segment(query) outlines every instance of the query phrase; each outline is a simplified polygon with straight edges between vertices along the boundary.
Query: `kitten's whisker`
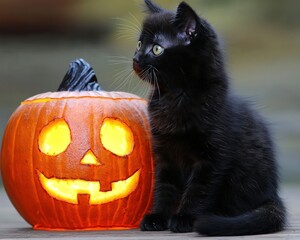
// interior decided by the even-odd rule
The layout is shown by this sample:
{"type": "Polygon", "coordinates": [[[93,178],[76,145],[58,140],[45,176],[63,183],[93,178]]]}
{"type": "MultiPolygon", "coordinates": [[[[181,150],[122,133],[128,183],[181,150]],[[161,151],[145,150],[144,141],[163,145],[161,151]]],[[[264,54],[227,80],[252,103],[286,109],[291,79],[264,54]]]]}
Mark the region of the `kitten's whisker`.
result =
{"type": "Polygon", "coordinates": [[[122,55],[115,55],[111,56],[108,56],[108,58],[119,58],[126,59],[130,59],[130,57],[122,55]]]}
{"type": "Polygon", "coordinates": [[[135,15],[131,13],[129,13],[129,14],[135,22],[136,23],[136,27],[137,25],[141,31],[141,26],[140,25],[141,21],[139,21],[135,15]]]}
{"type": "MultiPolygon", "coordinates": [[[[119,39],[123,38],[132,39],[136,39],[138,35],[141,31],[140,24],[138,24],[134,22],[127,19],[117,18],[114,19],[118,21],[119,22],[115,25],[117,26],[117,30],[116,37],[119,39]]],[[[133,20],[136,21],[136,19],[133,20]]]]}
{"type": "Polygon", "coordinates": [[[116,88],[117,91],[125,91],[129,92],[128,87],[128,82],[132,73],[131,72],[129,73],[123,78],[118,80],[119,83],[120,81],[120,83],[116,88]]]}
{"type": "Polygon", "coordinates": [[[109,60],[126,60],[131,61],[133,60],[129,57],[125,56],[108,56],[109,60]]]}
{"type": "Polygon", "coordinates": [[[118,72],[113,75],[113,80],[114,78],[112,85],[119,84],[117,85],[116,86],[116,90],[120,90],[126,87],[124,86],[127,84],[126,80],[127,80],[129,75],[131,74],[132,70],[127,68],[118,72]]]}
{"type": "Polygon", "coordinates": [[[142,80],[138,79],[136,75],[134,73],[133,77],[133,81],[134,79],[137,84],[135,86],[132,90],[133,93],[139,93],[138,95],[142,96],[143,98],[145,95],[145,89],[146,85],[148,88],[148,84],[144,81],[140,81],[142,80]]]}
{"type": "Polygon", "coordinates": [[[117,24],[117,29],[123,31],[127,31],[129,30],[134,33],[137,33],[139,30],[134,27],[127,25],[121,24],[117,24]]]}
{"type": "Polygon", "coordinates": [[[115,73],[113,76],[114,79],[119,80],[127,76],[131,71],[130,69],[126,68],[127,69],[120,70],[120,71],[115,73]]]}
{"type": "Polygon", "coordinates": [[[143,79],[147,82],[149,82],[149,80],[150,80],[148,75],[150,74],[148,72],[149,68],[148,66],[147,68],[143,70],[140,74],[142,79],[143,79]]]}
{"type": "Polygon", "coordinates": [[[130,57],[124,56],[110,56],[110,61],[109,59],[110,64],[117,66],[118,66],[113,76],[113,86],[116,86],[117,90],[125,90],[129,92],[133,92],[136,91],[142,81],[136,81],[136,77],[135,73],[132,68],[132,60],[130,57]],[[133,87],[133,84],[137,82],[140,84],[135,84],[133,87]]]}
{"type": "Polygon", "coordinates": [[[130,26],[131,28],[135,28],[134,29],[139,31],[140,32],[141,32],[141,28],[139,23],[135,23],[132,21],[128,19],[122,18],[117,18],[117,20],[121,21],[117,24],[125,27],[130,26]]]}
{"type": "Polygon", "coordinates": [[[113,76],[114,79],[118,79],[124,77],[124,75],[126,75],[131,72],[131,70],[127,68],[126,69],[120,70],[120,71],[115,73],[113,76]]]}
{"type": "MultiPolygon", "coordinates": [[[[155,85],[155,80],[153,72],[153,70],[152,66],[150,66],[149,71],[150,83],[150,87],[152,87],[152,90],[153,90],[153,85],[155,85]]],[[[149,99],[151,101],[153,99],[154,93],[154,92],[155,91],[151,91],[149,99]]]]}
{"type": "MultiPolygon", "coordinates": [[[[115,78],[119,76],[119,75],[123,75],[124,73],[132,71],[131,70],[131,69],[127,64],[125,65],[126,64],[121,65],[123,64],[118,64],[118,69],[117,69],[113,71],[114,73],[114,75],[113,75],[115,78]]],[[[115,65],[114,63],[113,65],[115,65]]]]}
{"type": "MultiPolygon", "coordinates": [[[[143,77],[143,78],[147,83],[150,89],[152,85],[152,79],[153,81],[151,74],[151,66],[148,66],[143,73],[143,74],[140,75],[143,77]]],[[[149,100],[151,101],[153,97],[153,92],[152,90],[150,97],[149,95],[149,100]]]]}
{"type": "Polygon", "coordinates": [[[141,81],[139,82],[141,82],[143,91],[142,90],[141,94],[144,98],[148,98],[148,94],[150,87],[150,86],[147,82],[141,81]]]}
{"type": "Polygon", "coordinates": [[[125,69],[121,71],[116,72],[119,73],[126,71],[124,70],[129,70],[129,69],[131,70],[132,63],[132,59],[129,58],[124,56],[110,56],[108,61],[111,65],[118,66],[119,69],[125,69]]]}
{"type": "MultiPolygon", "coordinates": [[[[116,23],[119,25],[128,26],[128,25],[132,27],[133,27],[140,32],[141,30],[141,28],[139,24],[138,23],[134,23],[134,22],[128,19],[124,18],[113,18],[118,21],[120,22],[116,23]]],[[[132,14],[131,16],[133,16],[132,14]]],[[[136,20],[135,18],[134,20],[136,20]]]]}
{"type": "Polygon", "coordinates": [[[133,61],[125,60],[111,60],[108,62],[112,65],[118,65],[131,63],[133,61]]]}
{"type": "Polygon", "coordinates": [[[132,64],[132,59],[111,59],[107,61],[111,64],[119,63],[122,64],[128,64],[126,65],[131,66],[132,64]]]}
{"type": "Polygon", "coordinates": [[[141,93],[137,95],[139,95],[144,98],[145,98],[147,90],[147,89],[149,85],[146,81],[141,80],[139,76],[134,72],[133,79],[135,79],[137,83],[138,84],[134,87],[133,92],[137,91],[137,92],[141,93]]]}
{"type": "Polygon", "coordinates": [[[128,81],[128,90],[126,91],[133,92],[133,86],[132,88],[133,81],[134,71],[135,70],[131,69],[130,79],[128,81]]]}
{"type": "Polygon", "coordinates": [[[135,40],[137,39],[137,35],[135,33],[131,33],[125,32],[127,33],[116,33],[115,39],[116,38],[117,40],[124,39],[131,40],[135,40]]]}
{"type": "Polygon", "coordinates": [[[154,66],[153,69],[154,82],[158,91],[158,100],[160,100],[160,89],[157,76],[156,72],[158,71],[154,66]]]}
{"type": "Polygon", "coordinates": [[[119,36],[125,35],[130,36],[137,36],[137,31],[133,29],[123,28],[125,29],[121,28],[118,28],[116,32],[116,35],[119,36]]]}
{"type": "Polygon", "coordinates": [[[125,80],[126,81],[128,85],[127,92],[133,92],[132,87],[132,85],[134,72],[133,69],[125,80]]]}
{"type": "Polygon", "coordinates": [[[135,71],[131,70],[124,79],[125,80],[121,80],[124,81],[125,85],[124,86],[124,90],[125,88],[127,92],[131,92],[131,84],[134,72],[135,71]],[[127,90],[125,86],[127,85],[127,90]]]}

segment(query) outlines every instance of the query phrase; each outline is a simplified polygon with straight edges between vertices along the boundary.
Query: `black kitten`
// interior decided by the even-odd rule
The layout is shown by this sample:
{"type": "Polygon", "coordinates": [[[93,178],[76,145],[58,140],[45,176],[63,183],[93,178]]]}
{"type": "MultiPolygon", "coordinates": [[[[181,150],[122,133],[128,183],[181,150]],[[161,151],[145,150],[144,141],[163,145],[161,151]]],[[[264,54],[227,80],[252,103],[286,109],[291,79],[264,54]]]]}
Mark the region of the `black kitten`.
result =
{"type": "Polygon", "coordinates": [[[156,181],[154,205],[152,214],[146,215],[141,224],[141,229],[150,231],[169,229],[174,232],[188,232],[194,230],[207,235],[240,235],[270,233],[282,230],[285,223],[285,208],[277,193],[278,183],[277,169],[272,142],[268,129],[262,118],[232,92],[227,77],[217,35],[208,22],[198,16],[186,3],[182,2],[175,13],[162,9],[148,0],[145,0],[149,14],[144,23],[133,61],[133,68],[140,78],[151,83],[153,91],[149,104],[149,111],[156,165],[156,181]]]}

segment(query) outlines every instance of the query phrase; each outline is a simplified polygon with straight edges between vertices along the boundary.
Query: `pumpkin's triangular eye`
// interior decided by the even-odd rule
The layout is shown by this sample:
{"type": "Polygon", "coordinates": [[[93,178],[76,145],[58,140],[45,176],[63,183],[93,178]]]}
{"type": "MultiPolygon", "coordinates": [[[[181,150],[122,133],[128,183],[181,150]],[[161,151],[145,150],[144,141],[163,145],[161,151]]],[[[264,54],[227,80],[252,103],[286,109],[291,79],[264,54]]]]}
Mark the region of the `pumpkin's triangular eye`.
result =
{"type": "Polygon", "coordinates": [[[38,141],[40,151],[47,155],[54,156],[55,156],[65,151],[71,142],[71,134],[70,129],[67,123],[64,119],[55,119],[49,123],[44,127],[40,133],[38,141]]]}
{"type": "Polygon", "coordinates": [[[100,132],[100,138],[104,148],[119,156],[124,156],[128,155],[133,151],[134,145],[134,139],[133,134],[130,128],[123,122],[117,119],[111,118],[105,118],[101,127],[100,132]]]}

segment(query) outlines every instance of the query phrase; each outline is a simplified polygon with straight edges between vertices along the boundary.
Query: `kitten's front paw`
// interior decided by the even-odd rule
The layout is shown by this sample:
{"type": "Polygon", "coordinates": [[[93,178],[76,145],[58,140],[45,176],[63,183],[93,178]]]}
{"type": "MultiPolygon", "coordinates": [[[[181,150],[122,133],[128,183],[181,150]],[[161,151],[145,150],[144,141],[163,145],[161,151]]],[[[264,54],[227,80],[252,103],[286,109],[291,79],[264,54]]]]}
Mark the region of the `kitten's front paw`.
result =
{"type": "Polygon", "coordinates": [[[176,214],[171,217],[169,227],[172,232],[181,233],[192,232],[195,219],[194,217],[190,215],[186,215],[176,214]]]}
{"type": "Polygon", "coordinates": [[[144,231],[162,231],[168,229],[168,219],[165,217],[161,215],[157,214],[148,214],[150,215],[145,215],[140,225],[141,230],[144,231]]]}

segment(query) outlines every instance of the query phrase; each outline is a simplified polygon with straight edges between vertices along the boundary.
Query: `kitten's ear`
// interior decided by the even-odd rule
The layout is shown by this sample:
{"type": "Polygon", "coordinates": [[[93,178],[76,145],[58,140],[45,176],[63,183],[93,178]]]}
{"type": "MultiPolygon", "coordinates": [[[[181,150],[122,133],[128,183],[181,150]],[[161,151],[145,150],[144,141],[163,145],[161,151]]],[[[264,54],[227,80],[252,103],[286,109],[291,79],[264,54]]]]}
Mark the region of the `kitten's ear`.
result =
{"type": "Polygon", "coordinates": [[[189,39],[190,40],[197,36],[197,32],[198,26],[200,21],[198,16],[194,11],[187,3],[183,2],[181,2],[178,7],[177,10],[175,19],[175,23],[179,30],[183,32],[189,39]]]}
{"type": "Polygon", "coordinates": [[[156,5],[156,4],[149,0],[144,0],[147,8],[146,11],[150,13],[158,13],[163,11],[163,9],[156,5]]]}

